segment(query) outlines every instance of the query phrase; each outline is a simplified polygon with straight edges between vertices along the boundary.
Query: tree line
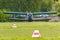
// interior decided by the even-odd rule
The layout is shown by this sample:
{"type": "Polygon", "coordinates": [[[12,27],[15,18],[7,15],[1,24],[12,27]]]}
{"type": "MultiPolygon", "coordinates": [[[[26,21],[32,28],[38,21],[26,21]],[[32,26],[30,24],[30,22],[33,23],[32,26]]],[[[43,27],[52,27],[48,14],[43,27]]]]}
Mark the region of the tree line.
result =
{"type": "Polygon", "coordinates": [[[3,9],[13,11],[50,11],[51,10],[53,1],[51,0],[0,0],[0,9],[3,9]]]}
{"type": "MultiPolygon", "coordinates": [[[[52,7],[54,3],[54,1],[52,0],[0,0],[0,21],[4,20],[2,21],[4,21],[9,18],[9,15],[5,15],[4,12],[5,11],[9,11],[18,12],[16,11],[20,12],[22,11],[23,12],[27,11],[38,12],[42,12],[53,11],[52,8],[52,7]]],[[[58,4],[57,6],[57,10],[60,10],[58,8],[58,4]]]]}

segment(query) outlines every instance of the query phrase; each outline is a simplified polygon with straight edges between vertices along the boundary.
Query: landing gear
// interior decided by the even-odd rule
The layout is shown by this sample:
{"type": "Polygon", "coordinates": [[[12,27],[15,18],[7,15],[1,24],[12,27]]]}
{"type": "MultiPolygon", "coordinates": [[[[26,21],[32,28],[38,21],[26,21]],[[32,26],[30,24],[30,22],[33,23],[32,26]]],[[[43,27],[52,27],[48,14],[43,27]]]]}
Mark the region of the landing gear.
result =
{"type": "Polygon", "coordinates": [[[31,22],[33,17],[32,13],[30,12],[31,13],[27,13],[27,17],[29,22],[31,22]]]}
{"type": "Polygon", "coordinates": [[[28,18],[28,21],[31,22],[32,22],[32,18],[28,18]]]}

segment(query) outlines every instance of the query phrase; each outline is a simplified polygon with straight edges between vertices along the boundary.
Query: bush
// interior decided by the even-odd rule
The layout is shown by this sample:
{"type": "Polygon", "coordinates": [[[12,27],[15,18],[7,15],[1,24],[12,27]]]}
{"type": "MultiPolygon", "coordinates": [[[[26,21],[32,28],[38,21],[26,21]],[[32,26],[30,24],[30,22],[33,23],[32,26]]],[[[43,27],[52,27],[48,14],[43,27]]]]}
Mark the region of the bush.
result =
{"type": "Polygon", "coordinates": [[[60,16],[60,2],[57,2],[56,5],[56,11],[58,12],[57,16],[60,16]]]}
{"type": "Polygon", "coordinates": [[[9,15],[5,14],[4,15],[4,10],[0,10],[0,22],[3,22],[8,21],[9,15]]]}

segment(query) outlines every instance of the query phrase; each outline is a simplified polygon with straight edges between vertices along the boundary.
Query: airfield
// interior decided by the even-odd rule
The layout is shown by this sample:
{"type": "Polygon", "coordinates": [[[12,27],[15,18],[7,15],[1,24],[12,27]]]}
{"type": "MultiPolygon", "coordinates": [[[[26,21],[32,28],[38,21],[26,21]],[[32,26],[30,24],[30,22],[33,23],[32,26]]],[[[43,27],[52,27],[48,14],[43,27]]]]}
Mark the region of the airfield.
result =
{"type": "Polygon", "coordinates": [[[60,40],[60,22],[0,22],[0,40],[60,40]],[[32,35],[34,30],[39,30],[39,31],[41,35],[41,37],[37,38],[32,38],[32,35]],[[11,26],[15,23],[17,27],[15,28],[14,28],[11,26]]]}

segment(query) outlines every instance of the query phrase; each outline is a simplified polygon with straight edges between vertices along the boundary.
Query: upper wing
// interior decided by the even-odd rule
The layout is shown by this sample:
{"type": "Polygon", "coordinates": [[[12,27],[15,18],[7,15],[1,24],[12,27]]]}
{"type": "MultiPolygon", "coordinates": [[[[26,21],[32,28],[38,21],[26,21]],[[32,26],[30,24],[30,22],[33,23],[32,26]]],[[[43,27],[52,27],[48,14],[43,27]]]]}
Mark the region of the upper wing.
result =
{"type": "Polygon", "coordinates": [[[32,12],[34,16],[35,15],[46,14],[56,14],[58,12],[32,12]]]}
{"type": "Polygon", "coordinates": [[[23,15],[27,15],[27,12],[3,12],[6,14],[18,14],[23,15]]]}
{"type": "MultiPolygon", "coordinates": [[[[37,15],[46,14],[56,14],[58,12],[32,12],[33,15],[37,15]]],[[[27,15],[27,12],[3,12],[6,14],[18,14],[23,15],[27,15]]]]}

